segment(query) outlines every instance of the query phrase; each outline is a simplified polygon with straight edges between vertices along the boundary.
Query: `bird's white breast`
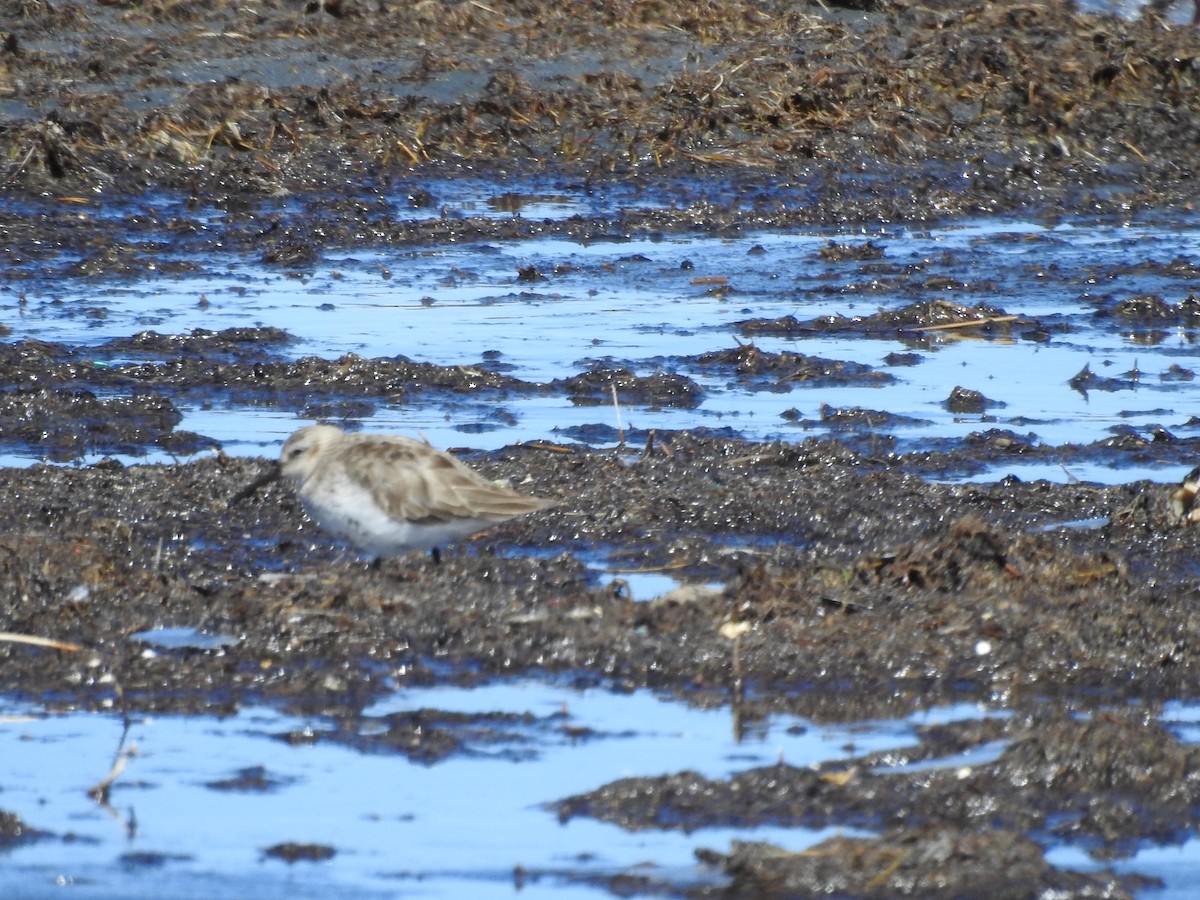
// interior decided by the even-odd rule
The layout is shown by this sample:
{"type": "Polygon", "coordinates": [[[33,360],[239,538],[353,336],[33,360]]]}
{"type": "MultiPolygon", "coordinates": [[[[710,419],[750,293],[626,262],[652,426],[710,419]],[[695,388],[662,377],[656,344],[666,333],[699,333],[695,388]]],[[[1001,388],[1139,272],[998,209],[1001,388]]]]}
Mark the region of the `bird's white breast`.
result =
{"type": "Polygon", "coordinates": [[[431,549],[458,540],[471,534],[488,524],[485,520],[474,518],[458,518],[443,522],[416,522],[389,515],[376,500],[373,492],[365,486],[332,470],[328,470],[322,475],[309,478],[300,486],[299,496],[304,509],[318,526],[346,539],[367,553],[376,556],[393,556],[414,550],[431,549]]]}

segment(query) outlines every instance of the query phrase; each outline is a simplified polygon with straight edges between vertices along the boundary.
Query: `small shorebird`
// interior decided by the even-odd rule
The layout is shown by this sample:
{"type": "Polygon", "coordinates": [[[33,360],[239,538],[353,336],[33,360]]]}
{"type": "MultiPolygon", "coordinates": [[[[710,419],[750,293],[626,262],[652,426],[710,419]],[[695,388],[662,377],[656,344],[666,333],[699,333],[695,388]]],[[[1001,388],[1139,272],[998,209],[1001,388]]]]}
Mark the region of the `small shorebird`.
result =
{"type": "Polygon", "coordinates": [[[1171,510],[1176,520],[1184,524],[1200,522],[1200,506],[1196,505],[1197,497],[1200,492],[1200,467],[1195,467],[1183,480],[1179,488],[1172,493],[1170,504],[1171,510]]]}
{"type": "Polygon", "coordinates": [[[451,455],[418,441],[395,435],[349,433],[330,425],[319,424],[300,428],[285,441],[276,467],[230,498],[230,506],[279,477],[292,483],[308,516],[323,529],[346,539],[376,559],[428,548],[435,561],[440,561],[439,547],[512,518],[554,505],[554,501],[522,494],[487,479],[451,455]]]}

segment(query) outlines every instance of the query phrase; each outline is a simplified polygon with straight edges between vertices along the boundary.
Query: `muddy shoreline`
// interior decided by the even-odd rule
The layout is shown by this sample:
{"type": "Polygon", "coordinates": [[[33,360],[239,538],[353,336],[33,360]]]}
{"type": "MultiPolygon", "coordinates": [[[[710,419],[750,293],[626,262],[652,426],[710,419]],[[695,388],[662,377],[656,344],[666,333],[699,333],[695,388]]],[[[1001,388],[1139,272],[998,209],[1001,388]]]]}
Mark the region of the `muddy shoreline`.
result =
{"type": "MultiPolygon", "coordinates": [[[[461,734],[504,733],[504,719],[431,715],[378,721],[363,709],[399,687],[534,675],[620,689],[649,686],[704,705],[728,705],[744,723],[783,709],[820,721],[889,718],[937,703],[982,702],[1002,718],[911,753],[935,758],[996,739],[1011,742],[996,763],[972,767],[969,781],[945,771],[944,795],[931,793],[927,775],[873,775],[873,759],[829,771],[764,772],[688,787],[689,774],[598,787],[596,797],[565,799],[559,815],[608,817],[628,828],[769,823],[889,828],[874,850],[841,848],[839,857],[873,860],[890,846],[974,835],[975,845],[942,861],[969,893],[983,889],[1019,834],[1049,833],[1119,857],[1146,841],[1179,840],[1193,829],[1195,752],[1151,721],[1163,702],[1200,696],[1194,530],[1177,525],[1166,487],[1142,482],[1113,487],[1018,482],[963,486],[933,485],[895,465],[874,465],[835,441],[763,445],[680,434],[659,434],[647,456],[537,444],[471,458],[485,472],[564,502],[554,510],[511,523],[434,562],[417,556],[389,562],[379,572],[336,546],[304,520],[293,497],[280,487],[230,510],[226,499],[262,471],[263,462],[215,457],[176,466],[37,467],[3,472],[7,532],[0,538],[8,628],[83,645],[74,653],[4,644],[3,691],[57,708],[222,715],[254,702],[329,720],[331,730],[302,736],[432,762],[461,749],[461,734]],[[669,571],[685,584],[658,599],[630,598],[584,563],[606,547],[609,565],[633,571],[669,571]],[[159,627],[187,627],[231,639],[218,649],[149,650],[131,635],[159,627]],[[894,813],[879,799],[882,784],[896,793],[894,813]],[[670,806],[679,792],[689,799],[686,818],[670,806]]],[[[721,859],[740,890],[771,893],[776,854],[721,859]]],[[[1043,864],[1030,842],[1018,883],[1050,885],[1073,879],[1043,864]]],[[[908,878],[935,879],[922,865],[904,866],[886,891],[865,888],[877,871],[845,884],[851,895],[886,896],[908,878]]],[[[1089,896],[1112,879],[1089,875],[1070,896],[1089,896]]],[[[789,879],[818,879],[806,857],[789,879]]]]}
{"type": "MultiPolygon", "coordinates": [[[[440,565],[414,556],[374,569],[312,528],[283,487],[231,509],[226,504],[267,462],[222,456],[205,436],[177,430],[180,404],[201,399],[353,421],[381,402],[443,394],[504,399],[539,394],[652,407],[700,403],[693,372],[716,368],[740,379],[888,379],[885,370],[739,347],[689,359],[651,378],[612,367],[532,385],[495,366],[441,367],[416,359],[288,359],[286,331],[249,327],[178,335],[143,332],[98,347],[17,340],[0,345],[0,445],[52,461],[160,450],[193,459],[173,465],[38,465],[0,470],[0,614],[5,630],[77,644],[71,652],[0,642],[0,690],[49,708],[222,714],[254,702],[327,719],[332,727],[314,738],[435,763],[504,721],[434,714],[367,722],[366,707],[401,686],[534,676],[621,689],[652,687],[751,721],[784,709],[819,722],[889,717],[955,700],[986,704],[990,716],[968,727],[932,731],[891,766],[1005,741],[992,763],[913,774],[875,771],[886,761],[865,757],[833,770],[758,769],[721,781],[685,772],[600,785],[551,811],[640,829],[759,823],[870,828],[879,838],[834,840],[805,855],[749,844],[714,849],[703,861],[729,876],[716,888],[624,873],[607,884],[613,891],[702,896],[1131,896],[1148,882],[1106,873],[1066,873],[1046,864],[1039,840],[1064,840],[1106,860],[1195,837],[1198,754],[1155,721],[1164,702],[1200,698],[1198,533],[1171,510],[1171,488],[1143,481],[1110,487],[1017,480],[954,486],[930,479],[1007,458],[1195,463],[1198,437],[1125,433],[1091,444],[1047,447],[1001,427],[916,453],[894,452],[885,412],[823,409],[844,435],[759,444],[729,432],[629,432],[622,450],[547,440],[465,457],[488,474],[561,501],[553,511],[512,522],[447,553],[440,565]],[[672,573],[683,586],[659,598],[636,597],[601,580],[597,570],[672,573]],[[151,649],[131,635],[170,626],[228,637],[220,648],[151,649]]],[[[925,222],[1015,212],[1031,218],[1189,217],[1199,196],[1192,158],[1200,130],[1200,37],[1194,29],[1078,13],[1068,4],[641,4],[319,3],[55,3],[2,0],[0,62],[3,304],[15,312],[65,279],[86,284],[199,275],[238,255],[299,275],[350,249],[558,236],[591,241],[851,222],[925,222]],[[448,212],[445,198],[465,179],[521,186],[493,201],[508,217],[448,212]],[[596,210],[557,221],[521,217],[522,204],[563,191],[596,197],[596,210]]],[[[1113,323],[1191,329],[1197,304],[1191,299],[1112,302],[1113,323]]],[[[741,322],[742,336],[796,328],[896,329],[912,321],[741,322]]],[[[0,845],[59,838],[5,817],[0,845]]],[[[951,314],[993,330],[1004,310],[982,310],[977,297],[951,314]]],[[[913,288],[917,325],[944,317],[913,288]]],[[[1049,325],[1020,322],[1014,339],[1040,341],[1049,325]]],[[[946,400],[986,411],[987,396],[953,393],[946,400]]],[[[1076,389],[1106,390],[1089,371],[1076,389]]]]}

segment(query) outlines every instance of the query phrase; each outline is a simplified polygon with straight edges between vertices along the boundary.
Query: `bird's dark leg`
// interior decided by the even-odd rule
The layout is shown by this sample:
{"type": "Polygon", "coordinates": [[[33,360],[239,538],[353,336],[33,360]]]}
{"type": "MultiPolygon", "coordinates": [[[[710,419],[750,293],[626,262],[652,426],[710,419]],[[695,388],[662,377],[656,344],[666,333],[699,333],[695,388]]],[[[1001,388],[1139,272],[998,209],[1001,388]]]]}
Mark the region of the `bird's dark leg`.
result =
{"type": "Polygon", "coordinates": [[[432,559],[435,565],[440,565],[441,561],[441,556],[439,548],[435,547],[431,547],[430,554],[432,559]]]}

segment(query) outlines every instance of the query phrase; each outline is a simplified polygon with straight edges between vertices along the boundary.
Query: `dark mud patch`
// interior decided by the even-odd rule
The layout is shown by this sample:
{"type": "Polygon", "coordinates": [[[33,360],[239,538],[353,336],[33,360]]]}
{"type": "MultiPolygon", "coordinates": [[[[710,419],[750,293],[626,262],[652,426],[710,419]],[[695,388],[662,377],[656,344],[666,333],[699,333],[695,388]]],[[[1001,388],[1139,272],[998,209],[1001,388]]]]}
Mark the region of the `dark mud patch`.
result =
{"type": "Polygon", "coordinates": [[[51,460],[68,461],[90,454],[143,455],[147,448],[158,448],[172,454],[187,456],[216,446],[211,439],[175,428],[183,419],[183,415],[168,397],[156,393],[140,392],[124,397],[100,397],[90,391],[44,388],[0,392],[0,444],[12,448],[37,447],[51,460]]]}
{"type": "Polygon", "coordinates": [[[883,259],[886,248],[870,240],[862,244],[846,244],[831,240],[818,252],[819,258],[826,261],[839,262],[874,260],[883,259]]]}
{"type": "Polygon", "coordinates": [[[986,397],[982,392],[960,386],[955,386],[943,404],[949,412],[963,414],[981,414],[992,408],[1003,408],[1007,404],[986,397]]]}
{"type": "Polygon", "coordinates": [[[122,853],[118,860],[118,864],[124,869],[131,872],[160,869],[172,863],[181,863],[190,861],[195,858],[188,854],[176,854],[148,851],[122,853]]]}
{"type": "Polygon", "coordinates": [[[638,376],[631,369],[600,364],[579,375],[555,382],[553,386],[564,391],[572,403],[585,406],[606,405],[616,402],[655,408],[696,408],[704,398],[704,389],[693,380],[677,373],[662,371],[645,376],[638,376]]]}
{"type": "Polygon", "coordinates": [[[878,371],[868,365],[840,360],[831,360],[792,351],[771,352],[762,350],[752,344],[721,351],[714,351],[678,361],[680,365],[707,372],[726,373],[736,378],[741,389],[785,392],[800,384],[808,387],[856,385],[881,386],[892,383],[896,380],[891,374],[878,371]]]}
{"type": "Polygon", "coordinates": [[[205,786],[211,790],[218,791],[227,791],[243,793],[262,793],[276,791],[292,783],[295,779],[273,775],[263,765],[244,768],[231,777],[207,782],[205,786]]]}
{"type": "Polygon", "coordinates": [[[491,391],[500,396],[507,392],[536,392],[539,387],[475,366],[445,366],[416,362],[403,357],[367,359],[352,353],[332,360],[306,356],[300,360],[221,365],[202,358],[190,360],[180,358],[156,363],[130,364],[115,367],[120,374],[135,381],[169,385],[182,392],[195,392],[205,400],[216,394],[230,402],[254,406],[267,405],[286,408],[305,409],[314,397],[333,396],[399,401],[420,393],[452,392],[459,393],[491,391]]]}
{"type": "Polygon", "coordinates": [[[886,713],[900,697],[985,697],[1000,682],[1029,692],[1077,693],[1080,702],[1189,692],[1200,685],[1196,656],[1184,639],[1194,585],[1193,530],[1177,526],[1168,489],[1140,482],[1113,488],[1007,480],[991,485],[932,484],[905,472],[907,461],[866,458],[836,441],[759,444],[661,433],[640,457],[539,444],[469,459],[489,473],[560,501],[559,508],[509,523],[450,553],[440,566],[414,555],[373,571],[307,524],[290,492],[278,486],[228,510],[225,503],[261,470],[254,461],[212,458],[174,467],[101,465],[71,470],[42,466],[4,472],[7,530],[0,541],[0,575],[12,589],[6,616],[10,629],[82,643],[100,654],[61,655],[3,646],[11,690],[67,690],[82,702],[97,702],[111,691],[75,675],[93,665],[118,671],[126,703],[190,707],[208,694],[192,687],[217,677],[227,698],[277,695],[291,703],[356,707],[392,687],[392,667],[404,660],[418,680],[430,658],[476,667],[480,677],[526,670],[575,670],[640,685],[730,690],[730,644],[718,632],[729,621],[751,627],[740,646],[743,675],[776,703],[803,712],[840,708],[839,719],[886,713]],[[719,578],[725,589],[681,604],[633,604],[604,589],[583,559],[604,546],[671,569],[681,580],[719,578]],[[155,627],[189,627],[240,639],[213,651],[146,654],[129,636],[155,627]],[[798,684],[839,686],[831,696],[810,688],[787,698],[779,688],[798,684]],[[1090,531],[1055,526],[1091,517],[1109,524],[1090,531]],[[273,677],[274,661],[300,667],[288,677],[273,677]]]}
{"type": "Polygon", "coordinates": [[[278,859],[289,864],[300,862],[322,862],[332,859],[337,853],[335,848],[327,845],[310,843],[287,842],[266,847],[263,851],[264,857],[278,859]]]}
{"type": "Polygon", "coordinates": [[[1135,389],[1141,381],[1142,373],[1135,368],[1117,376],[1105,376],[1093,371],[1089,363],[1068,381],[1069,387],[1086,396],[1089,391],[1103,391],[1110,392],[1135,389]]]}
{"type": "MultiPolygon", "coordinates": [[[[951,828],[930,827],[893,830],[873,839],[837,837],[797,854],[765,843],[735,841],[728,853],[700,852],[702,861],[719,867],[732,881],[720,894],[729,898],[788,898],[835,896],[860,897],[866,900],[915,895],[934,900],[989,896],[1012,897],[1049,895],[1080,899],[1105,897],[1114,900],[1133,900],[1135,889],[1160,886],[1156,880],[1103,873],[1087,874],[1056,869],[1045,860],[1042,846],[1023,835],[997,828],[967,832],[951,828]]],[[[707,892],[691,891],[688,896],[708,896],[707,892]]]]}
{"type": "Polygon", "coordinates": [[[1178,303],[1172,304],[1156,294],[1142,294],[1116,301],[1097,310],[1097,317],[1110,317],[1124,324],[1148,326],[1170,326],[1193,327],[1200,323],[1200,299],[1190,294],[1178,303]]]}
{"type": "Polygon", "coordinates": [[[928,424],[926,420],[919,419],[878,410],[863,409],[858,407],[838,408],[823,404],[820,409],[820,423],[835,429],[854,430],[875,433],[875,429],[903,427],[912,427],[928,424]]]}
{"type": "Polygon", "coordinates": [[[9,851],[26,844],[53,837],[50,833],[31,827],[16,814],[0,809],[0,848],[9,851]]]}
{"type": "Polygon", "coordinates": [[[157,360],[181,358],[202,359],[211,362],[251,362],[264,360],[293,343],[293,337],[282,329],[266,326],[229,328],[218,331],[197,328],[186,334],[163,334],[153,331],[139,332],[128,338],[118,338],[106,341],[96,346],[93,351],[98,358],[110,360],[125,359],[144,359],[157,360]]]}
{"type": "Polygon", "coordinates": [[[529,714],[511,714],[499,713],[465,714],[432,709],[421,709],[366,718],[358,721],[338,722],[328,730],[307,729],[275,736],[290,744],[311,744],[329,742],[351,747],[363,753],[396,754],[419,764],[432,765],[453,756],[483,756],[517,761],[537,754],[531,743],[531,732],[545,728],[547,723],[529,714]]]}
{"type": "Polygon", "coordinates": [[[930,333],[952,329],[958,334],[991,335],[1007,335],[1014,324],[1028,326],[1036,323],[1020,321],[1018,317],[1009,315],[1001,308],[980,304],[970,307],[953,301],[936,300],[916,303],[894,310],[884,310],[864,316],[825,316],[809,320],[799,320],[792,314],[771,319],[753,319],[732,323],[745,335],[790,338],[832,333],[846,333],[882,339],[925,339],[930,333]]]}

